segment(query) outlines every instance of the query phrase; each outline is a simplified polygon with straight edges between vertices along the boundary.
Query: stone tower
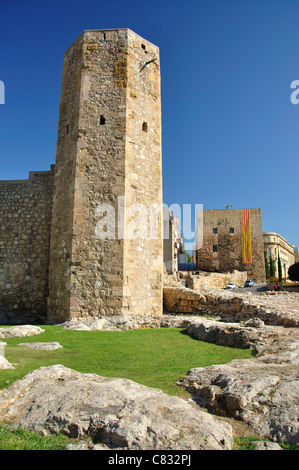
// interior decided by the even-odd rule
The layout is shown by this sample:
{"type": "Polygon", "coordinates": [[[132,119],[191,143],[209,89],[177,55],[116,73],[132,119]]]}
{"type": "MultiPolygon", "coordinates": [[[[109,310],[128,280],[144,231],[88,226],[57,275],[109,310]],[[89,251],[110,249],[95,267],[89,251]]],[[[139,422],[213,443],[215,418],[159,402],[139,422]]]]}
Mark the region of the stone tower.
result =
{"type": "Polygon", "coordinates": [[[48,318],[53,322],[80,316],[102,317],[112,315],[158,315],[162,313],[162,269],[163,265],[162,218],[161,113],[159,49],[128,29],[84,31],[65,53],[60,106],[54,186],[50,250],[48,318]]]}

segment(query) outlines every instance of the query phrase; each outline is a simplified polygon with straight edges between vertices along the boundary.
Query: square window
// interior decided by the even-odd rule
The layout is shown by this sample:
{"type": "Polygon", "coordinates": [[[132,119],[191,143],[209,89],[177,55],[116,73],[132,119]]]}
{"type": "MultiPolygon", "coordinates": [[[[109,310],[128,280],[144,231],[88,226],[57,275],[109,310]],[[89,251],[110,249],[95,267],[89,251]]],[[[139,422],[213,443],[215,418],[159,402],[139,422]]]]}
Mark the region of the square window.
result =
{"type": "Polygon", "coordinates": [[[234,232],[234,228],[232,227],[230,227],[230,233],[233,234],[234,232]]]}
{"type": "Polygon", "coordinates": [[[213,234],[217,234],[218,233],[218,229],[217,228],[213,228],[213,234]]]}

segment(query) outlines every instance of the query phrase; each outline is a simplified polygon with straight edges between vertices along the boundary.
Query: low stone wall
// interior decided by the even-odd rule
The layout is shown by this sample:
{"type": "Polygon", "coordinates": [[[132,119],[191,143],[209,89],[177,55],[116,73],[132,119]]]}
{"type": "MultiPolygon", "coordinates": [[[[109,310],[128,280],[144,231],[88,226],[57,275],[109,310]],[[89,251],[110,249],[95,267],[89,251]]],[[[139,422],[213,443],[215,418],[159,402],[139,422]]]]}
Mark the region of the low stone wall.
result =
{"type": "MultiPolygon", "coordinates": [[[[299,293],[299,285],[297,286],[291,286],[283,285],[279,285],[279,291],[283,292],[287,292],[292,293],[292,292],[299,293]]],[[[276,283],[277,282],[267,282],[267,290],[270,291],[274,291],[274,287],[276,283]]]]}
{"type": "Polygon", "coordinates": [[[221,273],[217,273],[213,272],[212,273],[206,272],[194,275],[188,278],[187,287],[194,289],[198,289],[202,287],[211,288],[225,288],[229,282],[243,286],[247,278],[247,271],[243,271],[243,272],[235,270],[234,272],[221,273]]]}
{"type": "Polygon", "coordinates": [[[205,289],[195,290],[187,288],[171,287],[164,287],[163,292],[164,308],[164,312],[174,314],[197,314],[202,315],[217,316],[226,321],[246,321],[249,319],[257,317],[270,325],[299,326],[299,311],[298,307],[299,295],[295,293],[291,294],[283,292],[269,292],[269,295],[253,295],[250,293],[241,293],[237,295],[232,292],[213,289],[205,289]]]}

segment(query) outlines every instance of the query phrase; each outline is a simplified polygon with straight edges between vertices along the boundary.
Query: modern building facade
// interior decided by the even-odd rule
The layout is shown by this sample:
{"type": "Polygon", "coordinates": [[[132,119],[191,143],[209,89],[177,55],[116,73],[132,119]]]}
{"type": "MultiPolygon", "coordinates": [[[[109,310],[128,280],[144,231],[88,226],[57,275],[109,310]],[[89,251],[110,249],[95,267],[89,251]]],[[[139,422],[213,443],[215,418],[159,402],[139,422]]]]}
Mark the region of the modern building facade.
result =
{"type": "Polygon", "coordinates": [[[294,246],[290,243],[283,237],[279,234],[274,232],[263,232],[264,248],[269,264],[272,257],[275,274],[274,272],[274,277],[278,277],[278,260],[280,256],[282,269],[282,273],[283,277],[287,277],[288,269],[291,265],[295,263],[295,251],[294,246]]]}
{"type": "Polygon", "coordinates": [[[51,171],[31,173],[28,181],[14,182],[0,182],[1,226],[0,246],[1,250],[0,269],[0,311],[29,311],[46,317],[51,321],[63,321],[73,317],[98,317],[123,314],[158,315],[162,313],[163,305],[162,176],[161,149],[161,105],[159,48],[128,29],[117,29],[84,31],[65,53],[61,92],[56,158],[56,162],[51,171]]]}

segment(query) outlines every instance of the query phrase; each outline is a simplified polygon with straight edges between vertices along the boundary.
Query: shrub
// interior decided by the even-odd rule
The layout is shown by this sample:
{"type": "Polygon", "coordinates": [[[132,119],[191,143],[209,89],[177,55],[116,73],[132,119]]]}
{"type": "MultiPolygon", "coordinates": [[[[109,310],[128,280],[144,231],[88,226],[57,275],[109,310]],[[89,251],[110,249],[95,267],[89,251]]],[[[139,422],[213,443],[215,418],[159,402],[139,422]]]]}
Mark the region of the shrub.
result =
{"type": "Polygon", "coordinates": [[[278,283],[279,281],[280,280],[276,277],[270,277],[268,280],[268,282],[273,282],[278,283]]]}
{"type": "Polygon", "coordinates": [[[299,281],[299,262],[297,262],[289,267],[288,271],[289,279],[293,281],[299,281]]]}

